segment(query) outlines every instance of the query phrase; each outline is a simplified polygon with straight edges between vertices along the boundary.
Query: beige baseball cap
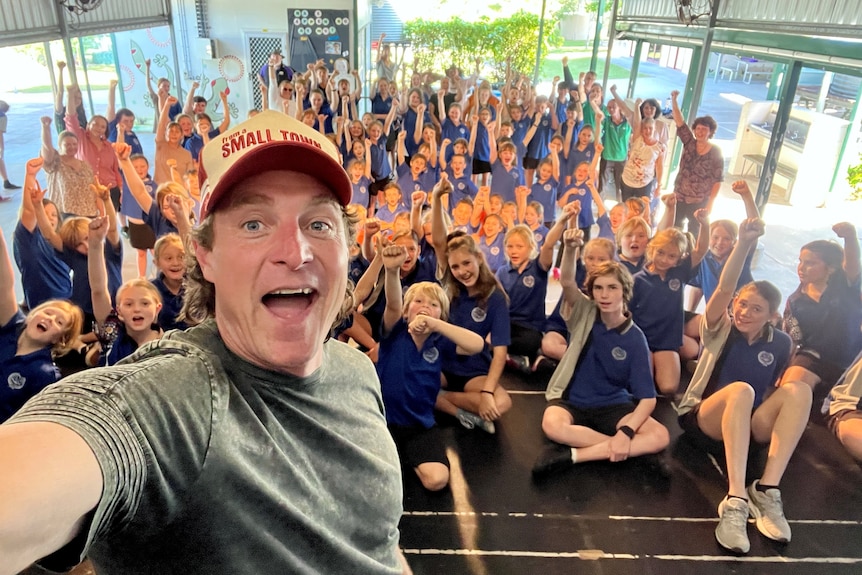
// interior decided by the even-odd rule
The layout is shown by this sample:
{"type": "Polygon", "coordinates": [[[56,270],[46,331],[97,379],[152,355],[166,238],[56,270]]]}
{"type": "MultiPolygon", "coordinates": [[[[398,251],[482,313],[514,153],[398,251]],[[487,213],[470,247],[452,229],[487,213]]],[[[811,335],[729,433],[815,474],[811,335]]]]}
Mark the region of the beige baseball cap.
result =
{"type": "Polygon", "coordinates": [[[258,114],[228,131],[215,137],[203,148],[200,158],[200,176],[202,187],[201,220],[211,213],[234,185],[246,178],[272,170],[290,170],[307,174],[317,179],[329,187],[341,205],[348,206],[352,195],[352,184],[340,161],[339,152],[336,146],[320,132],[280,112],[269,110],[258,114]]]}

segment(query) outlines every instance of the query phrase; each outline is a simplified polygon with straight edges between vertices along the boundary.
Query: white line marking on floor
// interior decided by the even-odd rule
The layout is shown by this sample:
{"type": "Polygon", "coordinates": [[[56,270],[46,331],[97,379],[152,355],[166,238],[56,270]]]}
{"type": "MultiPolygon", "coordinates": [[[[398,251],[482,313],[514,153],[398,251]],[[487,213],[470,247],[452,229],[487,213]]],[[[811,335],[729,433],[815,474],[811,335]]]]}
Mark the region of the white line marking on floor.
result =
{"type": "Polygon", "coordinates": [[[506,390],[511,395],[545,395],[546,391],[534,390],[506,390]]]}
{"type": "MultiPolygon", "coordinates": [[[[437,516],[441,517],[464,516],[495,517],[506,517],[518,519],[525,518],[568,520],[585,520],[643,521],[697,523],[717,523],[718,517],[699,518],[695,517],[632,516],[618,515],[601,516],[597,515],[553,514],[514,512],[507,513],[489,512],[448,512],[426,511],[404,511],[402,516],[413,517],[422,517],[437,516]]],[[[809,525],[861,526],[862,521],[853,520],[807,519],[789,519],[788,522],[794,524],[809,525]]]]}
{"type": "Polygon", "coordinates": [[[620,553],[609,553],[599,550],[586,550],[571,552],[550,552],[534,551],[500,550],[458,549],[402,549],[406,555],[442,555],[465,556],[494,556],[561,559],[579,558],[584,560],[611,559],[637,560],[644,559],[656,559],[665,561],[759,563],[804,564],[857,564],[862,563],[862,557],[795,557],[777,556],[689,555],[656,555],[646,554],[640,555],[620,553]]]}

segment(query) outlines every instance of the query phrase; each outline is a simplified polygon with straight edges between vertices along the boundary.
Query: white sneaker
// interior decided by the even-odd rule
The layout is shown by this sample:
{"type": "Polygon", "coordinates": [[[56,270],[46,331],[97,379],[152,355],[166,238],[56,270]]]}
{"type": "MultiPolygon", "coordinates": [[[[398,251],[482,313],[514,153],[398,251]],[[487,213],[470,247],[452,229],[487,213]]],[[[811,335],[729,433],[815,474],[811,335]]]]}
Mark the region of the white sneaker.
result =
{"type": "Polygon", "coordinates": [[[750,550],[750,544],[747,532],[747,523],[749,512],[748,502],[737,497],[725,497],[718,506],[718,511],[720,518],[715,534],[717,541],[725,548],[736,553],[743,554],[750,550]]]}
{"type": "Polygon", "coordinates": [[[490,434],[494,434],[496,430],[493,422],[485,420],[479,416],[475,414],[459,408],[457,413],[457,417],[459,421],[465,428],[470,429],[478,428],[490,434]]]}
{"type": "Polygon", "coordinates": [[[747,490],[750,502],[749,510],[751,515],[754,519],[758,530],[765,536],[773,540],[784,543],[790,542],[791,536],[791,530],[784,514],[780,490],[776,488],[771,488],[763,492],[756,489],[759,479],[750,485],[747,490]]]}

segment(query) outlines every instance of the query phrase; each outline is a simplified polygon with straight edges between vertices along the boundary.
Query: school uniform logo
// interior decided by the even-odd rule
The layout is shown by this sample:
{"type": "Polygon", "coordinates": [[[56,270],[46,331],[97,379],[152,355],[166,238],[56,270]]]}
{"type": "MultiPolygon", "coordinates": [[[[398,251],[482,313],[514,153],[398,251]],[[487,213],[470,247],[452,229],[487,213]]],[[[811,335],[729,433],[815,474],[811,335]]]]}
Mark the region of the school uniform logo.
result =
{"type": "Polygon", "coordinates": [[[499,255],[500,251],[499,247],[495,246],[490,249],[490,253],[494,256],[495,256],[499,255]]]}
{"type": "Polygon", "coordinates": [[[765,351],[761,351],[757,357],[759,362],[762,366],[767,367],[773,364],[774,360],[774,356],[771,352],[765,351]]]}
{"type": "Polygon", "coordinates": [[[522,281],[523,285],[528,288],[532,288],[535,284],[535,280],[534,276],[530,275],[526,276],[522,279],[522,281]]]}
{"type": "Polygon", "coordinates": [[[621,347],[617,346],[612,349],[611,354],[614,359],[618,361],[622,361],[626,359],[628,353],[621,347]]]}
{"type": "Polygon", "coordinates": [[[515,170],[512,170],[510,173],[511,177],[516,180],[518,179],[519,175],[515,170]]]}
{"type": "Polygon", "coordinates": [[[364,186],[360,186],[359,191],[361,194],[365,194],[367,192],[367,188],[364,186]]]}
{"type": "Polygon", "coordinates": [[[461,182],[457,184],[457,188],[460,190],[464,190],[466,186],[465,185],[463,182],[461,182]]]}
{"type": "Polygon", "coordinates": [[[471,317],[475,323],[480,323],[486,319],[487,315],[486,311],[478,307],[474,307],[471,312],[471,317]]]}
{"type": "Polygon", "coordinates": [[[542,234],[538,233],[534,233],[534,238],[537,244],[539,244],[543,241],[543,237],[542,234]]]}
{"type": "Polygon", "coordinates": [[[676,278],[672,278],[668,283],[668,287],[673,291],[675,292],[679,290],[681,286],[681,284],[680,280],[676,278]]]}
{"type": "Polygon", "coordinates": [[[552,187],[550,183],[546,183],[545,185],[544,183],[543,190],[547,192],[549,192],[550,191],[552,187]]]}
{"type": "Polygon", "coordinates": [[[422,355],[424,360],[429,363],[435,363],[439,357],[439,352],[436,347],[432,347],[425,350],[422,355]]]}
{"type": "Polygon", "coordinates": [[[23,388],[27,379],[24,376],[17,372],[16,372],[9,375],[7,379],[7,384],[10,389],[15,390],[19,390],[23,388]]]}

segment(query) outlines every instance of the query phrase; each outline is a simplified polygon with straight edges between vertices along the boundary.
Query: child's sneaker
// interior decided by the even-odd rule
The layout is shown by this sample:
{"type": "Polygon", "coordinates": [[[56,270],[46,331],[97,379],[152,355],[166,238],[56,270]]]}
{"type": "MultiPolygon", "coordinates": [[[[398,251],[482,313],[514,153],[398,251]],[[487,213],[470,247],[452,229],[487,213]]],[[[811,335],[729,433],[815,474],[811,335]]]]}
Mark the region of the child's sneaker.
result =
{"type": "Polygon", "coordinates": [[[748,494],[750,502],[749,510],[751,515],[754,519],[758,530],[765,536],[773,540],[784,543],[790,542],[791,536],[791,529],[784,515],[780,491],[776,488],[770,488],[763,491],[758,491],[759,479],[748,486],[748,494]]]}
{"type": "Polygon", "coordinates": [[[467,429],[471,429],[478,428],[490,434],[494,434],[496,430],[493,422],[485,420],[479,416],[475,414],[459,408],[457,414],[457,418],[462,425],[467,429]]]}
{"type": "Polygon", "coordinates": [[[743,499],[736,497],[725,497],[718,506],[718,511],[720,518],[715,534],[716,540],[725,548],[736,553],[743,554],[750,550],[750,544],[747,532],[747,523],[749,512],[749,504],[743,499]]]}

